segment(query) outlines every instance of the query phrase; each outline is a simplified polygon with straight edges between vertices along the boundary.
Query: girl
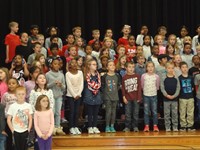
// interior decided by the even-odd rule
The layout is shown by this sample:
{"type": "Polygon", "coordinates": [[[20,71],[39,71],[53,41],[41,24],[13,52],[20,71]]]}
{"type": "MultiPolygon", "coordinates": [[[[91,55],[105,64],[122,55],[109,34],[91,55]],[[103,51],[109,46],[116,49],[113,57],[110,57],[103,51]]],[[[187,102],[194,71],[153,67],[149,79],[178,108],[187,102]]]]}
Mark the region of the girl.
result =
{"type": "Polygon", "coordinates": [[[144,105],[144,124],[145,122],[144,132],[149,132],[149,112],[152,111],[153,121],[153,126],[154,124],[153,130],[154,132],[158,132],[159,130],[157,126],[158,122],[157,111],[157,90],[159,90],[159,86],[160,82],[159,76],[155,74],[155,66],[153,62],[147,62],[146,67],[147,73],[143,74],[141,78],[141,84],[143,91],[144,99],[143,97],[144,105]]]}
{"type": "Polygon", "coordinates": [[[152,54],[148,59],[148,61],[152,61],[154,64],[156,69],[159,65],[160,65],[158,61],[159,49],[159,47],[157,43],[154,43],[152,50],[152,54]]]}
{"type": "Polygon", "coordinates": [[[122,55],[119,59],[117,65],[116,64],[116,69],[120,76],[123,77],[124,76],[126,72],[125,65],[127,61],[126,58],[127,58],[126,55],[122,55]]]}
{"type": "MultiPolygon", "coordinates": [[[[192,49],[196,52],[196,45],[197,47],[200,43],[200,24],[198,24],[196,28],[197,35],[195,35],[192,39],[192,49]]],[[[196,54],[197,53],[195,53],[195,54],[196,54]]]]}
{"type": "Polygon", "coordinates": [[[64,74],[59,71],[60,67],[60,62],[59,58],[53,58],[50,65],[50,71],[46,73],[47,87],[48,88],[52,90],[54,97],[55,103],[54,101],[55,106],[54,104],[55,115],[54,113],[55,119],[55,127],[54,132],[57,131],[55,132],[60,135],[64,135],[66,134],[62,131],[62,127],[60,125],[61,116],[60,115],[62,103],[63,98],[62,97],[64,93],[66,87],[65,83],[65,79],[64,74]]]}
{"type": "Polygon", "coordinates": [[[114,51],[117,46],[117,42],[113,39],[113,33],[112,29],[108,28],[110,29],[106,29],[105,37],[111,38],[113,41],[113,43],[111,49],[114,49],[114,51]]]}
{"type": "Polygon", "coordinates": [[[103,46],[107,49],[109,50],[109,54],[111,59],[114,60],[114,56],[116,55],[115,51],[112,49],[111,48],[113,44],[113,40],[111,38],[105,37],[107,38],[104,38],[103,42],[103,46]]]}
{"type": "Polygon", "coordinates": [[[91,134],[96,133],[100,133],[99,129],[97,127],[97,123],[99,108],[102,103],[101,97],[100,96],[100,92],[101,82],[99,73],[97,71],[97,62],[93,59],[92,59],[88,61],[85,67],[84,77],[85,77],[84,95],[83,100],[87,107],[88,119],[88,133],[91,134]]]}
{"type": "Polygon", "coordinates": [[[134,59],[136,55],[136,48],[135,37],[132,35],[131,34],[128,38],[128,40],[129,44],[125,46],[126,50],[126,54],[128,59],[128,61],[130,61],[134,59]]]}
{"type": "Polygon", "coordinates": [[[101,78],[107,71],[107,64],[109,59],[108,56],[104,55],[103,54],[100,58],[102,67],[99,69],[98,68],[98,73],[99,71],[101,78]]]}
{"type": "Polygon", "coordinates": [[[9,71],[10,76],[16,78],[18,80],[19,84],[23,86],[25,82],[25,80],[29,75],[29,73],[28,69],[27,64],[21,55],[16,55],[13,60],[11,67],[11,69],[9,71]]]}
{"type": "Polygon", "coordinates": [[[182,62],[181,55],[179,54],[175,54],[173,58],[174,66],[175,64],[174,70],[175,76],[178,77],[182,74],[181,70],[180,69],[180,62],[182,62]]]}
{"type": "Polygon", "coordinates": [[[31,91],[32,90],[33,90],[35,86],[35,80],[38,75],[41,71],[42,70],[38,67],[32,67],[29,69],[30,73],[29,76],[30,74],[30,80],[26,81],[24,85],[26,89],[26,102],[30,101],[29,100],[29,98],[31,91]]]}
{"type": "Polygon", "coordinates": [[[131,31],[131,26],[127,25],[124,25],[122,30],[123,36],[124,37],[119,38],[118,41],[118,45],[122,44],[123,45],[125,46],[128,45],[128,38],[131,31]]]}
{"type": "Polygon", "coordinates": [[[36,60],[32,62],[31,67],[37,67],[41,69],[42,71],[42,63],[41,65],[40,61],[36,61],[36,60]]]}
{"type": "Polygon", "coordinates": [[[84,47],[84,43],[82,38],[78,37],[77,39],[76,37],[75,45],[77,46],[78,50],[78,55],[84,57],[85,57],[86,53],[85,53],[84,49],[83,45],[84,47]]]}
{"type": "Polygon", "coordinates": [[[184,45],[183,40],[184,42],[184,37],[188,35],[189,31],[188,33],[188,28],[187,27],[183,25],[180,30],[180,37],[177,37],[177,44],[179,48],[179,50],[182,50],[184,45]]]}
{"type": "Polygon", "coordinates": [[[144,41],[143,44],[143,52],[144,56],[146,59],[146,60],[152,55],[151,52],[151,48],[152,50],[151,45],[151,36],[149,35],[144,35],[143,40],[144,41]]]}
{"type": "Polygon", "coordinates": [[[96,58],[96,61],[97,59],[99,63],[100,49],[101,51],[101,44],[99,40],[95,40],[92,45],[92,47],[93,51],[92,51],[91,55],[96,58]]]}
{"type": "MultiPolygon", "coordinates": [[[[53,26],[52,26],[48,28],[47,29],[48,38],[45,39],[45,45],[46,49],[49,49],[51,44],[50,39],[51,36],[56,35],[58,36],[59,34],[59,29],[57,27],[53,26]]],[[[58,38],[58,43],[59,49],[62,49],[63,45],[61,38],[58,38]]]]}
{"type": "MultiPolygon", "coordinates": [[[[15,92],[16,88],[20,85],[19,84],[16,78],[10,78],[8,81],[8,92],[7,92],[3,95],[1,99],[1,103],[5,106],[5,118],[7,118],[7,114],[8,110],[12,104],[16,102],[17,100],[16,95],[15,97],[15,92]]],[[[8,135],[6,143],[6,148],[8,149],[12,149],[12,133],[9,127],[8,128],[8,124],[6,124],[6,126],[5,130],[8,135]]]]}
{"type": "Polygon", "coordinates": [[[166,46],[166,53],[168,56],[168,60],[172,60],[174,56],[175,50],[173,46],[169,44],[166,46]]]}
{"type": "Polygon", "coordinates": [[[45,95],[40,95],[37,99],[35,107],[34,120],[34,124],[35,130],[37,134],[37,138],[39,147],[40,150],[51,150],[52,138],[52,134],[54,126],[54,115],[52,110],[50,107],[50,102],[47,96],[45,95]]]}
{"type": "Polygon", "coordinates": [[[82,95],[83,87],[83,75],[82,71],[79,71],[77,67],[77,61],[74,59],[72,59],[69,64],[69,70],[66,74],[67,93],[68,101],[69,99],[70,111],[70,134],[74,135],[78,134],[82,134],[81,133],[77,126],[78,119],[79,113],[80,100],[82,95]]]}
{"type": "Polygon", "coordinates": [[[122,45],[118,45],[116,50],[117,52],[117,54],[115,56],[115,60],[114,61],[116,65],[118,61],[118,58],[122,56],[123,55],[125,55],[126,51],[125,47],[122,45]]]}
{"type": "Polygon", "coordinates": [[[191,44],[187,43],[185,43],[184,46],[183,53],[181,57],[182,59],[182,61],[186,62],[188,65],[189,70],[193,65],[192,61],[192,57],[194,56],[192,53],[191,44]]]}
{"type": "Polygon", "coordinates": [[[35,60],[40,62],[42,68],[42,72],[45,73],[49,72],[48,71],[48,68],[45,63],[45,55],[43,54],[37,54],[35,58],[35,60]]]}
{"type": "Polygon", "coordinates": [[[0,101],[1,99],[5,92],[6,93],[8,91],[8,87],[7,83],[9,78],[9,73],[7,68],[2,67],[1,69],[0,67],[0,101]]]}
{"type": "Polygon", "coordinates": [[[166,53],[165,46],[163,46],[163,36],[161,35],[156,35],[154,39],[155,43],[157,43],[159,47],[159,56],[161,54],[165,54],[166,53]]]}
{"type": "Polygon", "coordinates": [[[68,51],[69,47],[73,46],[74,44],[75,39],[73,35],[72,34],[68,34],[70,35],[67,35],[65,41],[66,39],[67,44],[63,46],[62,51],[63,56],[67,57],[68,55],[68,51]]]}
{"type": "Polygon", "coordinates": [[[168,44],[172,45],[174,48],[176,54],[179,54],[180,52],[180,50],[177,44],[177,39],[175,34],[170,34],[168,38],[168,44]]]}

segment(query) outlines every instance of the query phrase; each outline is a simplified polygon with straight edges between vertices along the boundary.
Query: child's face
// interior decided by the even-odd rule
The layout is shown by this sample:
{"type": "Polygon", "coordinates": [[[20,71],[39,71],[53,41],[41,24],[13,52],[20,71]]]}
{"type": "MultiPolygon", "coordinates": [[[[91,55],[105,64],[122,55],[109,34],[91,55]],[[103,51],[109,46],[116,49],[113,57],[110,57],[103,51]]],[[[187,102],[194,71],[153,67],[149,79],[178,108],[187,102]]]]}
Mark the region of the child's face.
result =
{"type": "Polygon", "coordinates": [[[157,38],[156,42],[160,45],[162,45],[163,41],[163,40],[162,36],[157,36],[157,38]]]}
{"type": "Polygon", "coordinates": [[[31,76],[33,79],[37,79],[36,78],[40,72],[40,69],[39,68],[35,70],[31,76]]]}
{"type": "Polygon", "coordinates": [[[50,32],[51,37],[53,35],[57,35],[57,30],[54,28],[52,28],[50,32]]]}
{"type": "Polygon", "coordinates": [[[144,44],[146,45],[150,45],[151,40],[149,36],[146,36],[144,39],[144,44]]]}
{"type": "Polygon", "coordinates": [[[46,64],[45,63],[45,57],[43,56],[41,56],[39,60],[42,65],[46,64]]]}
{"type": "Polygon", "coordinates": [[[141,65],[143,65],[145,61],[145,58],[141,56],[137,59],[137,62],[141,65]]]}
{"type": "Polygon", "coordinates": [[[119,56],[121,56],[125,54],[125,49],[126,48],[123,47],[119,48],[118,53],[119,56]]]}
{"type": "Polygon", "coordinates": [[[49,99],[46,97],[44,97],[44,98],[40,100],[40,101],[41,108],[45,108],[44,109],[48,107],[49,103],[49,99]]]}
{"type": "Polygon", "coordinates": [[[200,48],[196,48],[197,54],[200,55],[200,48]]]}
{"type": "Polygon", "coordinates": [[[185,45],[184,50],[185,54],[190,54],[191,52],[191,45],[185,45]]]}
{"type": "Polygon", "coordinates": [[[81,56],[77,61],[78,66],[81,67],[83,64],[83,58],[81,56]]]}
{"type": "Polygon", "coordinates": [[[173,73],[174,75],[174,65],[168,65],[166,68],[167,73],[172,75],[173,73]]]}
{"type": "Polygon", "coordinates": [[[73,44],[75,40],[73,35],[69,35],[66,40],[68,44],[73,44]]]}
{"type": "Polygon", "coordinates": [[[110,40],[106,40],[104,43],[104,45],[105,47],[110,48],[112,45],[112,41],[110,40]]]}
{"type": "Polygon", "coordinates": [[[97,69],[97,65],[96,61],[92,61],[89,67],[91,71],[96,71],[97,69]]]}
{"type": "Polygon", "coordinates": [[[63,61],[62,58],[59,62],[60,70],[62,69],[64,64],[63,65],[63,61]]]}
{"type": "Polygon", "coordinates": [[[188,43],[191,44],[192,42],[191,38],[187,37],[188,38],[184,38],[184,43],[188,43]]]}
{"type": "Polygon", "coordinates": [[[51,43],[55,43],[58,44],[58,37],[57,39],[56,37],[52,39],[51,43]]]}
{"type": "Polygon", "coordinates": [[[134,46],[135,44],[135,40],[134,36],[131,36],[128,41],[130,46],[134,46]]]}
{"type": "Polygon", "coordinates": [[[181,37],[183,37],[187,36],[188,32],[185,28],[182,28],[180,32],[181,37]]]}
{"type": "Polygon", "coordinates": [[[109,62],[107,67],[108,71],[114,72],[116,68],[115,64],[113,63],[115,62],[109,62]]]}
{"type": "Polygon", "coordinates": [[[8,89],[11,91],[15,91],[15,90],[18,86],[18,84],[16,80],[12,79],[11,78],[8,82],[8,89]]]}
{"type": "Polygon", "coordinates": [[[70,68],[74,70],[77,70],[78,65],[76,60],[72,60],[70,64],[70,68]]]}
{"type": "Polygon", "coordinates": [[[46,79],[45,75],[41,74],[37,77],[36,83],[39,85],[45,85],[46,83],[46,79]]]}
{"type": "Polygon", "coordinates": [[[28,34],[27,33],[23,33],[21,36],[21,43],[27,44],[28,42],[28,34]]]}
{"type": "Polygon", "coordinates": [[[91,55],[92,51],[92,47],[90,46],[86,46],[86,47],[85,51],[87,55],[91,55]]]}
{"type": "Polygon", "coordinates": [[[137,46],[137,54],[142,54],[143,52],[143,47],[141,46],[137,46]]]}
{"type": "Polygon", "coordinates": [[[197,31],[198,35],[200,35],[200,27],[198,27],[196,31],[197,31]]]}
{"type": "Polygon", "coordinates": [[[112,30],[107,30],[106,35],[106,37],[108,37],[112,38],[113,34],[112,30]]]}
{"type": "Polygon", "coordinates": [[[76,29],[74,32],[74,36],[77,37],[81,37],[81,33],[82,34],[80,29],[76,29]]]}
{"type": "Polygon", "coordinates": [[[121,64],[124,65],[126,64],[126,57],[125,56],[121,58],[120,61],[121,64]]]}
{"type": "Polygon", "coordinates": [[[153,51],[152,51],[154,55],[158,55],[159,53],[159,47],[157,45],[153,47],[153,51]]]}
{"type": "Polygon", "coordinates": [[[168,49],[168,53],[170,54],[174,54],[174,48],[171,46],[169,46],[168,49]]]}
{"type": "Polygon", "coordinates": [[[93,47],[95,51],[99,51],[99,50],[101,47],[100,43],[97,41],[95,42],[93,47]]]}
{"type": "Polygon", "coordinates": [[[44,43],[44,38],[45,37],[41,36],[39,38],[38,36],[38,41],[42,46],[44,43]]]}
{"type": "Polygon", "coordinates": [[[164,58],[163,57],[160,61],[160,65],[161,64],[165,65],[166,64],[168,60],[167,61],[167,57],[164,58]]]}
{"type": "Polygon", "coordinates": [[[31,34],[35,36],[39,33],[39,29],[38,28],[34,28],[31,30],[31,34]]]}
{"type": "Polygon", "coordinates": [[[35,65],[37,67],[41,69],[42,69],[42,65],[38,60],[35,65]]]}
{"type": "Polygon", "coordinates": [[[128,34],[130,33],[130,27],[124,27],[122,30],[123,33],[127,35],[128,34]]]}
{"type": "Polygon", "coordinates": [[[188,66],[186,65],[182,65],[181,68],[180,68],[183,74],[187,74],[188,72],[188,66]]]}
{"type": "Polygon", "coordinates": [[[165,29],[160,29],[159,34],[163,36],[165,36],[167,32],[165,29]]]}
{"type": "Polygon", "coordinates": [[[51,65],[52,70],[57,71],[59,71],[60,67],[60,61],[58,60],[53,60],[52,64],[51,65]]]}
{"type": "Polygon", "coordinates": [[[101,63],[103,67],[106,67],[108,62],[108,58],[105,57],[101,59],[101,63]]]}
{"type": "Polygon", "coordinates": [[[103,55],[109,56],[109,51],[110,50],[106,49],[103,51],[103,55]]]}
{"type": "Polygon", "coordinates": [[[37,43],[33,49],[36,54],[42,53],[41,52],[41,45],[38,44],[37,43]]]}
{"type": "Polygon", "coordinates": [[[57,56],[58,54],[58,49],[55,47],[51,49],[51,52],[53,56],[57,56]]]}
{"type": "Polygon", "coordinates": [[[200,64],[200,60],[199,56],[193,56],[193,62],[195,65],[199,65],[200,64]]]}
{"type": "Polygon", "coordinates": [[[128,64],[128,66],[126,68],[127,73],[129,74],[133,74],[135,70],[135,65],[133,64],[128,64]]]}
{"type": "Polygon", "coordinates": [[[21,56],[20,55],[16,55],[15,59],[14,57],[14,62],[16,66],[18,66],[22,65],[22,60],[23,60],[21,56]]]}
{"type": "Polygon", "coordinates": [[[178,63],[179,64],[182,60],[180,55],[176,55],[174,58],[174,63],[178,63]]]}
{"type": "Polygon", "coordinates": [[[176,44],[176,37],[175,36],[171,36],[169,39],[169,44],[174,45],[176,44]]]}
{"type": "Polygon", "coordinates": [[[6,73],[2,70],[0,68],[0,81],[4,81],[6,78],[6,73]]]}
{"type": "Polygon", "coordinates": [[[26,95],[26,91],[24,90],[17,90],[16,93],[17,101],[20,102],[24,102],[25,100],[26,95]]]}
{"type": "Polygon", "coordinates": [[[80,37],[79,40],[78,38],[76,42],[78,47],[82,47],[83,43],[82,39],[80,37]]]}
{"type": "Polygon", "coordinates": [[[143,31],[141,31],[145,36],[148,32],[148,27],[147,26],[143,26],[141,30],[143,31]]]}
{"type": "Polygon", "coordinates": [[[154,63],[149,63],[147,66],[147,72],[150,73],[154,73],[155,69],[154,65],[152,64],[154,63]]]}
{"type": "Polygon", "coordinates": [[[99,40],[100,34],[100,32],[94,32],[92,36],[93,36],[94,39],[99,40]]]}
{"type": "Polygon", "coordinates": [[[11,31],[14,31],[12,32],[17,33],[19,29],[19,25],[17,24],[11,27],[11,31]]]}
{"type": "Polygon", "coordinates": [[[74,57],[74,55],[75,57],[77,53],[76,48],[77,47],[71,47],[69,51],[69,55],[74,57]]]}

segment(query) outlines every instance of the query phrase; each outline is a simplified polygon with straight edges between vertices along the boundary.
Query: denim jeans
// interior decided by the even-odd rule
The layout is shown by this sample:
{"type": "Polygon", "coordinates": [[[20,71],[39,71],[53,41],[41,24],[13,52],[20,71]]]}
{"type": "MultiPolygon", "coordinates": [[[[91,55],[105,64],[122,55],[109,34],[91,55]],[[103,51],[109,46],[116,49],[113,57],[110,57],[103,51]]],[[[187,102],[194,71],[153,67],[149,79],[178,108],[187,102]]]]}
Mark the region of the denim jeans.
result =
{"type": "Polygon", "coordinates": [[[5,148],[6,136],[0,133],[0,150],[5,150],[5,148]]]}
{"type": "Polygon", "coordinates": [[[125,127],[129,128],[130,129],[131,127],[136,128],[134,127],[138,127],[138,123],[139,111],[139,103],[135,100],[131,101],[127,101],[129,102],[125,105],[125,117],[126,115],[125,119],[126,117],[125,122],[125,127]]]}
{"type": "Polygon", "coordinates": [[[62,102],[62,97],[58,97],[60,98],[55,99],[55,106],[54,111],[55,109],[54,113],[55,123],[55,127],[60,127],[61,112],[62,102]]]}
{"type": "Polygon", "coordinates": [[[153,124],[156,125],[158,124],[157,109],[157,96],[145,96],[143,97],[144,103],[144,121],[145,125],[149,125],[149,114],[150,116],[149,112],[151,111],[153,113],[151,113],[153,117],[153,124]]]}
{"type": "Polygon", "coordinates": [[[72,97],[67,97],[68,101],[69,101],[70,111],[70,115],[69,124],[70,128],[75,127],[77,127],[77,125],[79,113],[80,99],[76,100],[72,97]]]}

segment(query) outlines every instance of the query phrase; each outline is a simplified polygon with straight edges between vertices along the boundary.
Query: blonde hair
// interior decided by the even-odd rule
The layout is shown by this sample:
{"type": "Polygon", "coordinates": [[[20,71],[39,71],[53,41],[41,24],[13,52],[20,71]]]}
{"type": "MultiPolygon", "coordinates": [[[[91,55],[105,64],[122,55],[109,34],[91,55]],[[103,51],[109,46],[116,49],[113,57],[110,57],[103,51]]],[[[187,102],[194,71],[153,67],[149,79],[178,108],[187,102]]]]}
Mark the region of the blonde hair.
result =
{"type": "Polygon", "coordinates": [[[37,34],[36,36],[37,40],[39,37],[44,37],[44,35],[42,34],[37,34]]]}
{"type": "Polygon", "coordinates": [[[98,32],[100,33],[100,30],[98,29],[94,29],[93,31],[92,29],[92,34],[94,34],[98,32]]]}
{"type": "Polygon", "coordinates": [[[149,61],[147,62],[145,67],[147,67],[145,68],[147,73],[147,70],[148,72],[147,68],[150,63],[151,65],[152,63],[155,69],[155,64],[151,61],[149,61]]]}
{"type": "Polygon", "coordinates": [[[23,86],[19,86],[16,88],[16,92],[19,91],[25,91],[26,94],[26,88],[23,86]]]}
{"type": "Polygon", "coordinates": [[[77,26],[73,28],[72,30],[73,34],[76,30],[81,30],[81,27],[79,26],[77,26]]]}
{"type": "Polygon", "coordinates": [[[116,69],[119,70],[121,69],[121,61],[120,60],[124,57],[128,57],[126,55],[122,55],[122,56],[118,58],[118,61],[116,65],[116,69]]]}
{"type": "Polygon", "coordinates": [[[165,68],[167,68],[169,66],[175,66],[173,62],[168,62],[165,64],[165,68]]]}
{"type": "Polygon", "coordinates": [[[1,67],[0,70],[2,70],[6,75],[6,81],[5,82],[7,83],[10,77],[9,70],[7,68],[3,67],[1,67]]]}
{"type": "Polygon", "coordinates": [[[90,59],[85,62],[84,71],[84,79],[85,79],[88,72],[90,72],[90,67],[92,62],[96,62],[97,64],[97,61],[96,60],[92,58],[93,59],[90,59]]]}
{"type": "Polygon", "coordinates": [[[9,23],[9,26],[10,30],[12,26],[13,27],[17,25],[18,25],[18,23],[13,21],[9,23]]]}

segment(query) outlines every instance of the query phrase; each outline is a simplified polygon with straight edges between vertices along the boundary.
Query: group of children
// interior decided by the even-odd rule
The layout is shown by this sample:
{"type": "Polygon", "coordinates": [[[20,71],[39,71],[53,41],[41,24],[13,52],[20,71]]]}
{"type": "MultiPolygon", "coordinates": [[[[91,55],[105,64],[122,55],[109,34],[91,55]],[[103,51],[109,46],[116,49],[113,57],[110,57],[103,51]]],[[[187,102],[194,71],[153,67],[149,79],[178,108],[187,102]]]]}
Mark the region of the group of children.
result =
{"type": "Polygon", "coordinates": [[[200,30],[200,26],[197,27],[198,36],[192,39],[188,34],[188,30],[184,25],[181,29],[181,37],[177,38],[174,34],[170,34],[167,41],[166,36],[167,29],[163,26],[159,27],[158,32],[154,39],[149,35],[147,26],[142,26],[141,32],[136,38],[131,34],[131,27],[125,24],[122,29],[123,36],[117,42],[113,39],[113,33],[111,29],[107,29],[103,41],[100,41],[100,31],[97,29],[92,31],[93,39],[87,43],[81,36],[81,27],[77,27],[73,28],[72,33],[66,36],[67,45],[64,45],[58,35],[58,27],[52,27],[48,28],[48,36],[45,40],[43,35],[39,33],[39,28],[36,24],[31,26],[31,36],[24,32],[17,36],[18,28],[18,22],[12,22],[8,25],[11,31],[5,38],[6,52],[6,58],[5,62],[9,65],[9,70],[6,68],[0,68],[0,94],[1,98],[0,111],[0,149],[4,149],[5,140],[7,149],[14,144],[17,150],[25,150],[27,146],[27,140],[35,137],[40,149],[51,149],[52,135],[66,135],[61,126],[61,120],[64,120],[66,116],[62,107],[68,103],[70,111],[69,118],[69,133],[73,135],[81,134],[81,130],[78,126],[78,121],[83,118],[83,103],[88,118],[88,134],[98,134],[100,131],[97,126],[98,114],[101,107],[105,108],[105,121],[106,123],[105,132],[115,132],[116,110],[118,106],[122,106],[122,111],[125,115],[125,125],[124,132],[134,131],[139,132],[138,126],[139,110],[142,102],[144,107],[144,132],[150,132],[150,117],[153,117],[153,131],[158,132],[158,116],[164,114],[165,126],[166,131],[179,131],[179,122],[180,124],[180,131],[195,131],[194,126],[194,118],[195,100],[197,101],[198,107],[198,119],[200,119],[200,47],[199,42],[200,30]]]}

